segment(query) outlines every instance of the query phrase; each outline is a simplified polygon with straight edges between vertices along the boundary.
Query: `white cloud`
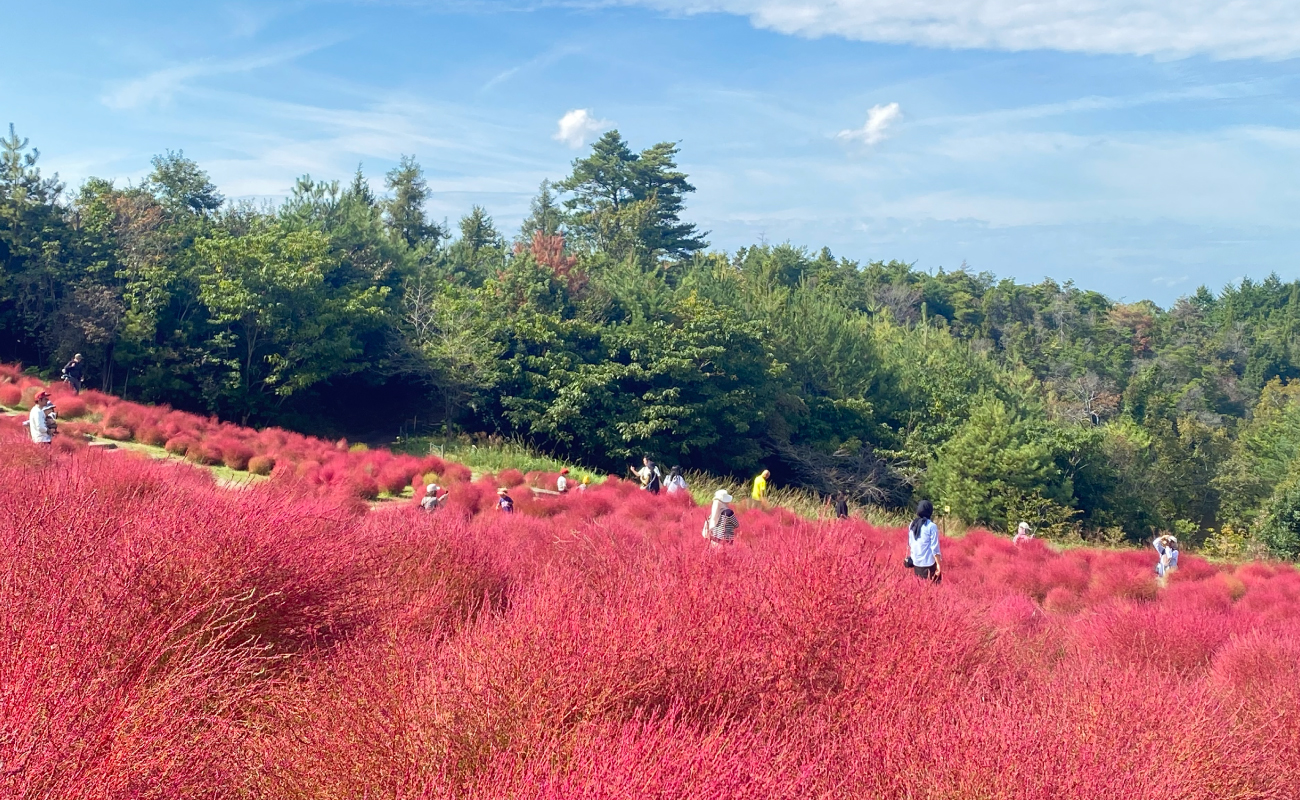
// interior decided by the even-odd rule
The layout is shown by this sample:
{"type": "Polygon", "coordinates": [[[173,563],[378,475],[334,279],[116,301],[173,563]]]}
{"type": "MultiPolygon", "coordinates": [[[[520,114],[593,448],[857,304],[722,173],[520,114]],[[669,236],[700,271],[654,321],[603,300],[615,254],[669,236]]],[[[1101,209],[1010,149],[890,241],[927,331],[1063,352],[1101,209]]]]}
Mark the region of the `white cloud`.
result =
{"type": "Polygon", "coordinates": [[[862,128],[845,130],[838,133],[837,138],[844,140],[860,142],[867,146],[873,146],[889,137],[889,129],[901,116],[901,110],[897,101],[886,105],[877,105],[869,109],[867,120],[862,128]]]}
{"type": "Polygon", "coordinates": [[[1146,55],[1177,58],[1200,54],[1221,58],[1254,58],[1283,59],[1300,55],[1300,3],[1290,0],[998,0],[703,0],[611,0],[623,4],[643,5],[678,13],[720,12],[746,16],[758,27],[810,37],[834,36],[867,41],[914,44],[933,47],[994,49],[1016,51],[1043,49],[1090,53],[1146,55]]]}
{"type": "Polygon", "coordinates": [[[558,122],[557,132],[551,137],[565,144],[571,148],[578,149],[585,145],[588,139],[612,126],[611,121],[595,119],[589,109],[575,109],[567,112],[558,122]]]}
{"type": "Polygon", "coordinates": [[[102,102],[109,107],[118,110],[132,109],[169,101],[191,81],[198,78],[248,72],[288,62],[333,44],[333,40],[227,60],[201,59],[156,70],[140,77],[120,83],[101,97],[102,102]]]}

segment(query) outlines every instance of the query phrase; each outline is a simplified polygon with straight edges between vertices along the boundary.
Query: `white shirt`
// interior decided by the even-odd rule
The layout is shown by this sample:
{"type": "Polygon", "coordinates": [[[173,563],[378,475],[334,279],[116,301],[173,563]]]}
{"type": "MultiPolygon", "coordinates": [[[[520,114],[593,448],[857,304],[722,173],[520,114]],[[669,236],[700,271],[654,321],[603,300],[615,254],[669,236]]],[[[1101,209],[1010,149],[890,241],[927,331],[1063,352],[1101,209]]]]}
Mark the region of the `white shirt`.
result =
{"type": "Polygon", "coordinates": [[[929,567],[934,565],[937,557],[941,556],[937,526],[933,521],[927,520],[922,523],[919,535],[914,537],[909,529],[906,533],[909,545],[909,554],[915,567],[929,567]]]}
{"type": "Polygon", "coordinates": [[[557,479],[557,490],[560,492],[566,492],[568,483],[566,476],[560,475],[557,479]]]}
{"type": "Polygon", "coordinates": [[[687,485],[684,479],[681,475],[676,475],[669,478],[666,485],[666,492],[671,493],[687,489],[687,485]]]}
{"type": "Polygon", "coordinates": [[[34,404],[30,412],[28,425],[30,434],[34,442],[39,443],[47,443],[51,442],[51,437],[49,433],[48,424],[44,407],[39,404],[34,404]]]}

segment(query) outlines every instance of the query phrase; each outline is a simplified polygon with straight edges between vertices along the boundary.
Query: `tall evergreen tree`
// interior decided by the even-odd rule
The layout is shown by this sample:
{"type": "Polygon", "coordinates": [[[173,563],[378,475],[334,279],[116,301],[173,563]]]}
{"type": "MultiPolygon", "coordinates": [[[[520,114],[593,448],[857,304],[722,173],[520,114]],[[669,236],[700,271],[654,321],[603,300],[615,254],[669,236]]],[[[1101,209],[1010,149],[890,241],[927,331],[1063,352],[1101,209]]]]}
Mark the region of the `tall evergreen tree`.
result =
{"type": "Polygon", "coordinates": [[[388,172],[386,178],[386,186],[392,193],[392,197],[384,203],[388,224],[395,236],[413,248],[428,244],[435,244],[446,235],[441,227],[427,219],[424,207],[429,197],[429,192],[422,168],[413,156],[403,155],[399,165],[388,172]]]}
{"type": "Polygon", "coordinates": [[[694,191],[685,174],[677,170],[675,159],[678,149],[673,143],[659,143],[638,154],[632,151],[616,129],[606,133],[594,144],[590,155],[574,161],[572,174],[554,187],[574,195],[565,202],[569,226],[580,241],[590,247],[613,252],[618,258],[636,249],[649,256],[685,257],[708,246],[694,225],[680,221],[684,195],[694,191]]]}

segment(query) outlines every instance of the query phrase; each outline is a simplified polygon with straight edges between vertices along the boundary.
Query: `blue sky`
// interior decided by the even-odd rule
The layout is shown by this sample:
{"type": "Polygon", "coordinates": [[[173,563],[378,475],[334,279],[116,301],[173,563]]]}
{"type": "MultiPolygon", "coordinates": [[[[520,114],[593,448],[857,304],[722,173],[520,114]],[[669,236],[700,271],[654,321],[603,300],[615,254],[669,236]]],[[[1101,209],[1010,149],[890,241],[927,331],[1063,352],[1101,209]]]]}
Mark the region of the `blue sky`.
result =
{"type": "Polygon", "coordinates": [[[512,233],[542,178],[560,178],[599,130],[616,125],[635,147],[678,140],[681,164],[698,188],[686,211],[720,249],[785,240],[861,260],[899,258],[927,269],[969,267],[1029,281],[1051,276],[1129,300],[1151,298],[1165,305],[1203,283],[1215,288],[1244,276],[1300,276],[1300,3],[1263,0],[1236,6],[1222,0],[1095,0],[1091,3],[939,0],[589,0],[585,2],[300,2],[279,3],[70,2],[26,4],[6,10],[6,53],[0,72],[0,122],[11,122],[43,152],[42,164],[73,185],[92,175],[130,181],[147,174],[151,155],[176,148],[199,161],[230,198],[282,198],[298,175],[347,180],[360,162],[376,185],[403,153],[418,156],[435,191],[430,213],[454,221],[477,202],[512,233]]]}

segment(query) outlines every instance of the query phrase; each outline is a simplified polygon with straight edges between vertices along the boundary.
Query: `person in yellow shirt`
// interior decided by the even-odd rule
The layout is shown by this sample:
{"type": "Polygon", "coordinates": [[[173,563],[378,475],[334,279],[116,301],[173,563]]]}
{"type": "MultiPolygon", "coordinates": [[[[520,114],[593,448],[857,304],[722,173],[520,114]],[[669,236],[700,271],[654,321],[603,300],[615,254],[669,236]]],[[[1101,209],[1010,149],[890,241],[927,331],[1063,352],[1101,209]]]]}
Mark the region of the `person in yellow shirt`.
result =
{"type": "Polygon", "coordinates": [[[751,496],[753,500],[758,501],[766,505],[768,486],[768,480],[770,477],[770,471],[765,469],[754,479],[751,492],[751,496]]]}

